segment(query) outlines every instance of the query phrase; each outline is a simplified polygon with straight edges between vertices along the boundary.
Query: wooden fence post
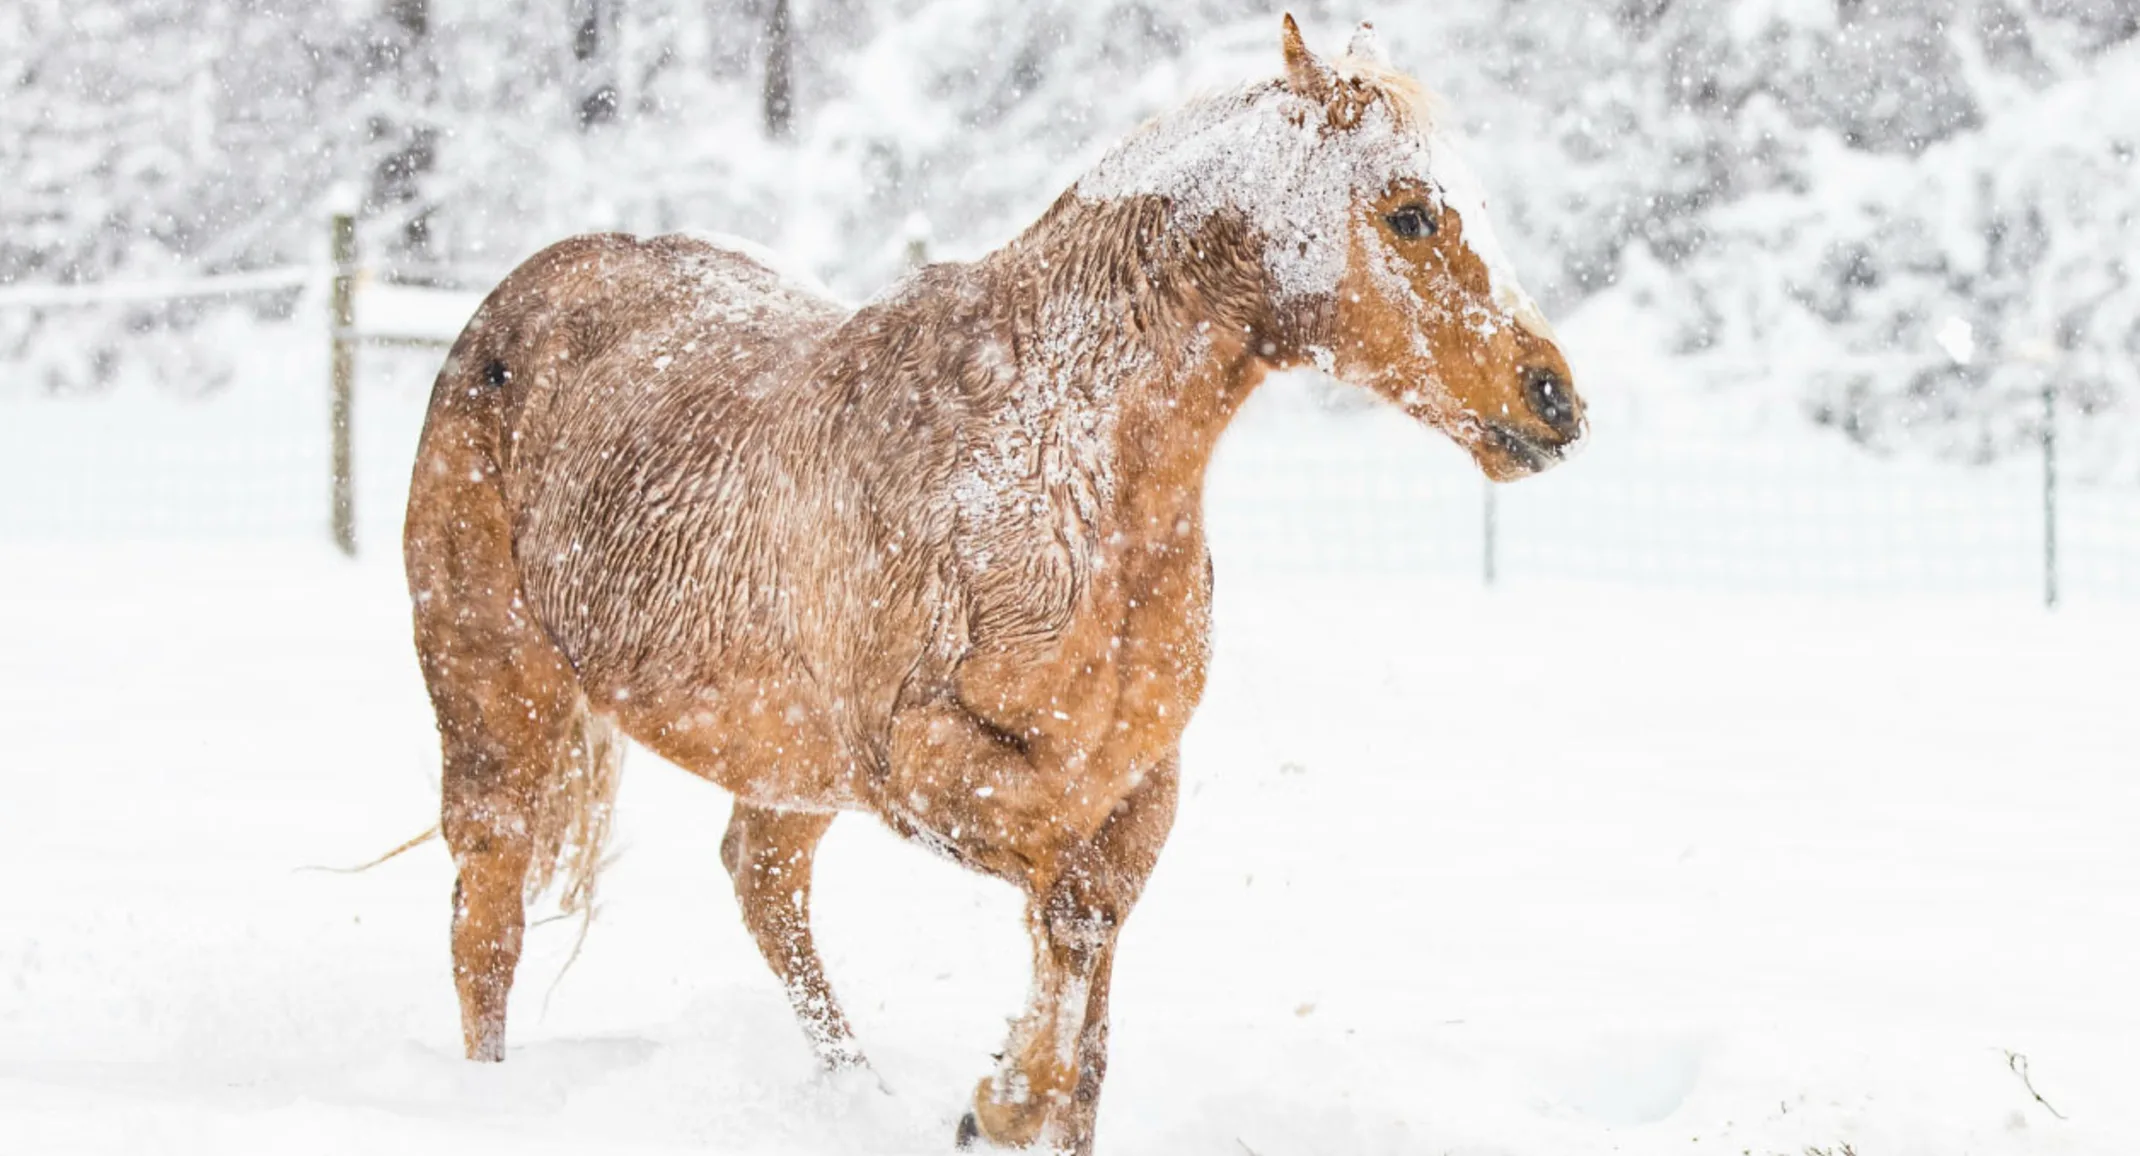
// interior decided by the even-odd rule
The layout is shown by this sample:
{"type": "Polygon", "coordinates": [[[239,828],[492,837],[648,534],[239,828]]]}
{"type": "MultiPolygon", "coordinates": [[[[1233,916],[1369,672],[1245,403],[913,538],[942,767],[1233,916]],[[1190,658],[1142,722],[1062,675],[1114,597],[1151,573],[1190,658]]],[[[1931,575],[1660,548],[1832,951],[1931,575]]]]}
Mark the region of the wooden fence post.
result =
{"type": "Polygon", "coordinates": [[[346,556],[356,555],[352,461],[352,417],[355,339],[354,293],[357,262],[355,218],[350,212],[336,212],[330,218],[333,273],[330,298],[331,316],[330,338],[331,508],[331,531],[335,544],[346,556]]]}
{"type": "Polygon", "coordinates": [[[1482,513],[1483,535],[1482,547],[1483,557],[1483,582],[1488,587],[1495,585],[1497,580],[1498,522],[1496,483],[1487,479],[1484,483],[1482,513]]]}
{"type": "Polygon", "coordinates": [[[916,211],[909,214],[902,224],[901,231],[905,240],[905,258],[908,271],[919,269],[929,263],[929,255],[931,229],[929,221],[924,214],[916,211]]]}
{"type": "Polygon", "coordinates": [[[2054,379],[2047,378],[2042,390],[2043,426],[2041,438],[2042,461],[2043,529],[2043,599],[2046,609],[2055,609],[2059,602],[2059,573],[2057,547],[2058,512],[2057,505],[2057,387],[2054,379]]]}

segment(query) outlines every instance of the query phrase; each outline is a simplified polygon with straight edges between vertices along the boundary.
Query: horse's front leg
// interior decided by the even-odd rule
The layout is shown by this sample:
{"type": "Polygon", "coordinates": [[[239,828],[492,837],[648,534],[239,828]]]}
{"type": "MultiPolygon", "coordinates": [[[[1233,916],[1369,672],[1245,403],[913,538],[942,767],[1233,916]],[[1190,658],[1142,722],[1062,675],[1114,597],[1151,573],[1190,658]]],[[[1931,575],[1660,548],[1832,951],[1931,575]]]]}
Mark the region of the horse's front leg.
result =
{"type": "Polygon", "coordinates": [[[1035,976],[1032,1004],[1015,1024],[996,1073],[980,1082],[958,1136],[962,1148],[977,1139],[1008,1147],[1044,1143],[1055,1150],[1082,1155],[1092,1151],[1099,1094],[1106,1067],[1109,987],[1117,938],[1156,861],[1174,817],[1178,776],[1176,758],[1171,755],[1148,772],[1117,804],[1094,837],[1066,845],[1051,884],[1028,893],[1027,922],[1033,943],[1035,976]]]}
{"type": "Polygon", "coordinates": [[[815,850],[835,817],[830,813],[794,812],[758,807],[739,799],[735,802],[720,854],[733,882],[744,921],[773,972],[778,977],[823,1069],[834,1070],[866,1066],[865,1058],[832,991],[810,931],[809,903],[815,850]]]}

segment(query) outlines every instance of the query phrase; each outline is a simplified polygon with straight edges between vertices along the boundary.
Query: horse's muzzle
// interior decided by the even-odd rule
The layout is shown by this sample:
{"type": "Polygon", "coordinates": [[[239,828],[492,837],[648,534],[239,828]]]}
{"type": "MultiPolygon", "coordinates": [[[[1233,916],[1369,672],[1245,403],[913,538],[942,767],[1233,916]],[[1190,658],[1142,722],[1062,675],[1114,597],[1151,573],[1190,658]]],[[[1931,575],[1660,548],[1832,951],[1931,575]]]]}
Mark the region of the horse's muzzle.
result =
{"type": "Polygon", "coordinates": [[[1485,423],[1481,440],[1484,446],[1504,459],[1504,469],[1507,479],[1536,474],[1550,468],[1565,459],[1571,447],[1579,441],[1583,431],[1579,425],[1570,436],[1552,439],[1524,432],[1509,423],[1490,421],[1485,423]]]}

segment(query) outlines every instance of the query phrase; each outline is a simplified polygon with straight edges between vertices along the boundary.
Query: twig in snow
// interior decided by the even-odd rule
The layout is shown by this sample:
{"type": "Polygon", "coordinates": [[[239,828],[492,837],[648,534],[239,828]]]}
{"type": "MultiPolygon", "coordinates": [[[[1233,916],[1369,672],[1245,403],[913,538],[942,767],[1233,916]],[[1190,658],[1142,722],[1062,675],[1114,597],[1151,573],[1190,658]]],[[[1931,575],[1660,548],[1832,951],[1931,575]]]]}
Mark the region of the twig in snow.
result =
{"type": "Polygon", "coordinates": [[[435,825],[372,860],[355,866],[341,867],[318,865],[309,865],[296,868],[302,872],[316,872],[346,874],[353,874],[365,872],[438,837],[442,829],[435,825]]]}
{"type": "Polygon", "coordinates": [[[2009,1068],[2020,1078],[2031,1097],[2057,1119],[2062,1121],[2068,1119],[2045,1099],[2033,1086],[2029,1071],[2029,1063],[2027,1055],[2003,1049],[2009,1068]]]}

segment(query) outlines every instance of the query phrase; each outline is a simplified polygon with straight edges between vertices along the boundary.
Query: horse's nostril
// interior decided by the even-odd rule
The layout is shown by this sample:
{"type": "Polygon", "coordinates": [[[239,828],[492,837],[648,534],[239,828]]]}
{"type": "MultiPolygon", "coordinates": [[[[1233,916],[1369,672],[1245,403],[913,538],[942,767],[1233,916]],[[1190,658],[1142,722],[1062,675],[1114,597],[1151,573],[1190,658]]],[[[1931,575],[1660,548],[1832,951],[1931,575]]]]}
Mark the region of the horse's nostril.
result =
{"type": "Polygon", "coordinates": [[[1536,365],[1523,370],[1524,390],[1527,402],[1536,414],[1551,428],[1565,437],[1573,438],[1581,430],[1573,395],[1565,379],[1553,369],[1536,365]]]}

